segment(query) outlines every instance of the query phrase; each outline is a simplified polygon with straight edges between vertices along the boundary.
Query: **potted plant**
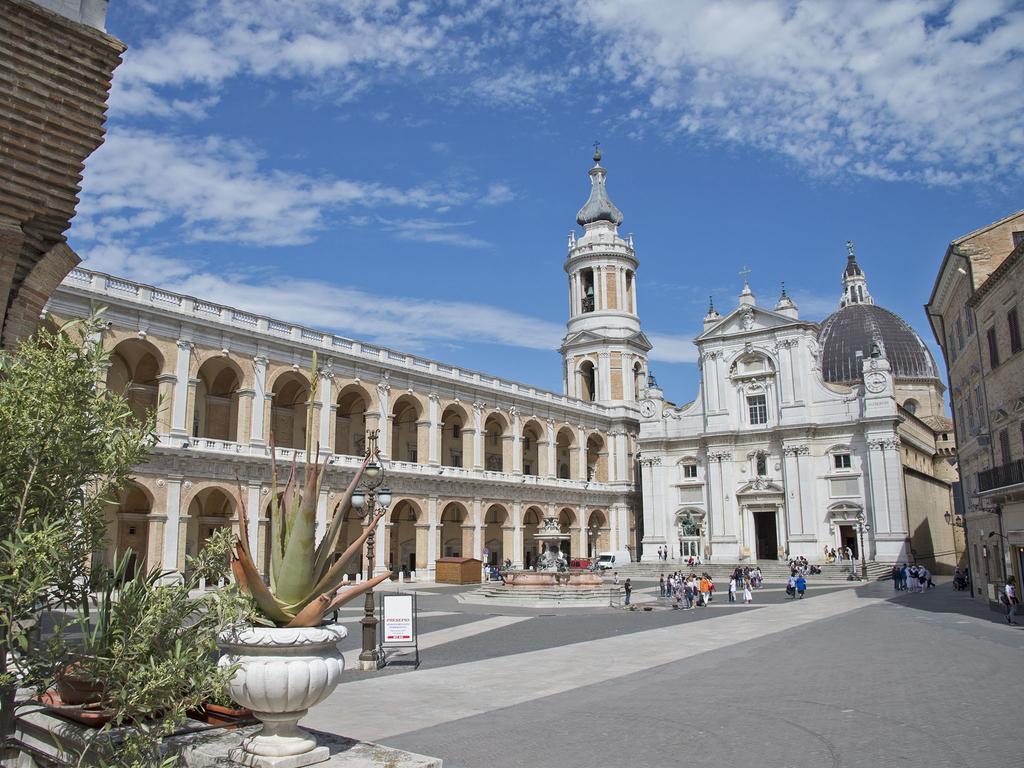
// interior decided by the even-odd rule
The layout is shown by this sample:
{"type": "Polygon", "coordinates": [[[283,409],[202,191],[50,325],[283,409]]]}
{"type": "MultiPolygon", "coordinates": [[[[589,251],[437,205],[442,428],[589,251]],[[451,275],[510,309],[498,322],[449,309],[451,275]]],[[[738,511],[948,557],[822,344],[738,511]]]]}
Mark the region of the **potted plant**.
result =
{"type": "MultiPolygon", "coordinates": [[[[307,764],[327,759],[327,748],[317,748],[315,738],[296,725],[310,707],[325,699],[339,683],[345,662],[336,645],[348,634],[344,626],[326,622],[326,616],[391,576],[389,571],[355,586],[347,586],[346,574],[348,563],[358,552],[385,512],[372,517],[362,535],[335,561],[334,555],[346,510],[366,466],[378,456],[369,452],[346,491],[320,544],[315,543],[316,507],[326,463],[306,463],[301,488],[297,482],[295,459],[283,491],[279,492],[274,442],[271,434],[270,584],[265,584],[258,571],[245,534],[248,529],[247,514],[239,491],[240,532],[232,554],[231,569],[241,589],[250,594],[266,625],[252,623],[225,630],[220,636],[221,664],[238,667],[229,684],[230,697],[248,708],[264,724],[260,732],[243,741],[244,761],[258,764],[260,757],[303,757],[289,765],[307,764]]],[[[307,435],[312,434],[312,407],[307,416],[307,435]]],[[[316,360],[314,355],[312,400],[316,390],[316,360]]],[[[306,458],[313,455],[307,440],[306,458]]]]}

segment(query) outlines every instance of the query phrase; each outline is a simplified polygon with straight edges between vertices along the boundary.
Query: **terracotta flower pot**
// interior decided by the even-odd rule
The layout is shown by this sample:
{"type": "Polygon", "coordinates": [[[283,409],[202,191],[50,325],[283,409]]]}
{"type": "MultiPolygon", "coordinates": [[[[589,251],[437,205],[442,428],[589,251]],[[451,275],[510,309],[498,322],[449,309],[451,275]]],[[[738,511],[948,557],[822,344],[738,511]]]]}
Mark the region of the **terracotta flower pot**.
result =
{"type": "MultiPolygon", "coordinates": [[[[218,640],[223,654],[219,662],[222,666],[239,665],[229,687],[231,697],[245,707],[251,709],[254,717],[263,723],[262,730],[243,742],[242,750],[251,755],[267,757],[288,757],[305,755],[317,749],[316,738],[296,725],[309,708],[326,698],[340,682],[345,662],[336,645],[348,634],[342,625],[324,625],[311,628],[287,628],[248,626],[224,631],[218,640]]],[[[325,753],[322,759],[326,759],[327,748],[319,748],[325,753]]]]}
{"type": "Polygon", "coordinates": [[[67,705],[78,705],[94,703],[100,700],[105,689],[104,683],[90,678],[81,671],[77,664],[66,667],[56,681],[56,689],[62,702],[67,705]]]}

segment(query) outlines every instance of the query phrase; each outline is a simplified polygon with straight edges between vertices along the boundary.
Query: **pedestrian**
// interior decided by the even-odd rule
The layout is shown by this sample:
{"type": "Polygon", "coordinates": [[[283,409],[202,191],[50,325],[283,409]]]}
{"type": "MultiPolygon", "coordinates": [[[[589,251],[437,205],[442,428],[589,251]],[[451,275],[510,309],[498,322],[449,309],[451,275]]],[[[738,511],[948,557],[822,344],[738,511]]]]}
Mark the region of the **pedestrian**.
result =
{"type": "Polygon", "coordinates": [[[908,587],[909,571],[908,565],[904,563],[901,568],[900,587],[901,591],[907,591],[908,587]]]}
{"type": "Polygon", "coordinates": [[[664,574],[661,574],[659,581],[659,597],[665,597],[666,593],[666,582],[664,574]]]}
{"type": "Polygon", "coordinates": [[[791,599],[795,599],[796,585],[796,577],[795,572],[791,572],[791,574],[788,578],[787,584],[786,591],[787,596],[791,599]]]}
{"type": "Polygon", "coordinates": [[[899,564],[895,564],[892,569],[891,576],[893,583],[895,591],[899,591],[900,587],[902,570],[899,564]]]}
{"type": "Polygon", "coordinates": [[[1006,616],[1008,624],[1015,625],[1016,623],[1015,619],[1017,607],[1019,604],[1019,598],[1016,590],[1014,577],[1008,575],[1002,597],[1002,601],[1006,608],[1006,616]]]}
{"type": "Polygon", "coordinates": [[[632,587],[630,578],[627,577],[624,583],[625,606],[631,606],[631,599],[632,587]]]}
{"type": "Polygon", "coordinates": [[[749,579],[745,579],[743,583],[743,600],[744,604],[752,604],[752,596],[751,583],[749,579]]]}
{"type": "Polygon", "coordinates": [[[729,585],[729,603],[736,603],[736,588],[737,590],[736,576],[734,575],[730,578],[729,585]]]}
{"type": "Polygon", "coordinates": [[[619,578],[619,576],[617,572],[613,572],[613,583],[614,585],[618,585],[620,583],[619,578]]]}
{"type": "Polygon", "coordinates": [[[847,546],[845,551],[847,560],[852,562],[854,558],[853,549],[849,546],[847,546]]]}
{"type": "Polygon", "coordinates": [[[683,596],[686,609],[691,609],[693,606],[694,595],[692,582],[688,579],[685,579],[683,586],[683,596]]]}
{"type": "Polygon", "coordinates": [[[699,605],[706,607],[709,601],[710,583],[706,573],[702,575],[702,576],[699,582],[699,590],[700,596],[699,605]]]}
{"type": "Polygon", "coordinates": [[[803,574],[797,576],[795,581],[795,585],[797,593],[799,599],[803,599],[806,588],[806,580],[803,574]]]}

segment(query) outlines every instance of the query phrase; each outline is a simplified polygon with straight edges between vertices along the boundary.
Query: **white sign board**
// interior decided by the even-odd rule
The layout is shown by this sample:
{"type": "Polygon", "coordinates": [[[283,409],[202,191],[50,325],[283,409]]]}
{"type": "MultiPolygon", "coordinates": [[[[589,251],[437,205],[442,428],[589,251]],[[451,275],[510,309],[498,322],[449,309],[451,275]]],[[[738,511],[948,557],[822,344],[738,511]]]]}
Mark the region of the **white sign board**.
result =
{"type": "Polygon", "coordinates": [[[413,595],[408,594],[396,594],[392,595],[382,595],[383,601],[383,645],[388,647],[403,646],[412,646],[416,644],[413,595]]]}

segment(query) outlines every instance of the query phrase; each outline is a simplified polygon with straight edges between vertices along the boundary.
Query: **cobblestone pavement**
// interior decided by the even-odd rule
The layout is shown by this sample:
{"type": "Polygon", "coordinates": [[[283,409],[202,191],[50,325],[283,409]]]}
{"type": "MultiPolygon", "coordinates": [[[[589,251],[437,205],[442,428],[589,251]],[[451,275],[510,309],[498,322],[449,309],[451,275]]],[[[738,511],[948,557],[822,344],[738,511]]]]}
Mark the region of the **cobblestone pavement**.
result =
{"type": "MultiPolygon", "coordinates": [[[[443,758],[448,768],[523,766],[745,766],[797,768],[823,766],[987,767],[1024,765],[1020,743],[1023,629],[1006,625],[1001,616],[944,583],[925,594],[894,594],[886,582],[857,587],[812,585],[805,601],[787,600],[780,588],[756,592],[754,607],[728,604],[722,595],[709,608],[684,612],[657,607],[650,612],[605,609],[525,610],[461,604],[453,596],[462,588],[424,587],[420,590],[421,636],[426,647],[419,670],[396,666],[374,673],[346,672],[346,682],[303,721],[307,725],[443,758]]],[[[359,625],[351,622],[345,655],[358,647],[359,625]]],[[[347,622],[359,618],[353,609],[342,616],[347,622]]]]}

